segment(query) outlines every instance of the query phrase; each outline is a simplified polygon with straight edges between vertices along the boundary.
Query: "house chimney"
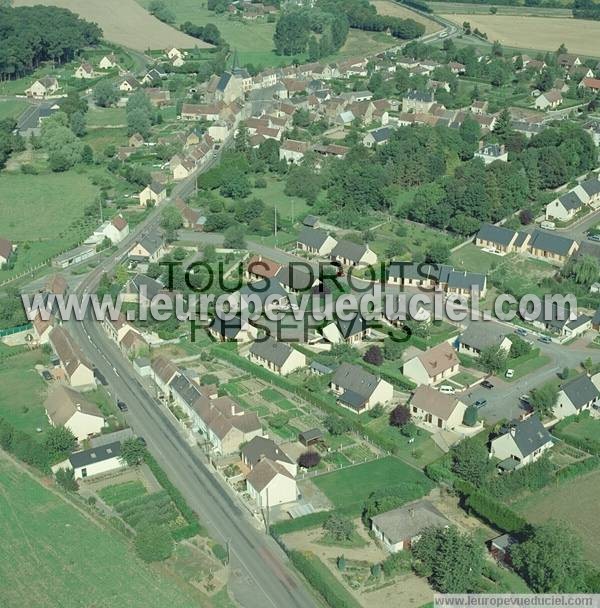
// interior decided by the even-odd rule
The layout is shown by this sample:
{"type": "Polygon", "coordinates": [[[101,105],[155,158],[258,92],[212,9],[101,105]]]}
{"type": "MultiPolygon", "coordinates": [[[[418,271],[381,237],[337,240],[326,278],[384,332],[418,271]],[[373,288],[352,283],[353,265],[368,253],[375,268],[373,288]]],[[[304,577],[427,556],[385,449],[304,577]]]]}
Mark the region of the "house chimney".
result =
{"type": "Polygon", "coordinates": [[[415,514],[415,512],[414,508],[409,508],[408,512],[409,516],[409,517],[414,518],[415,514]]]}
{"type": "Polygon", "coordinates": [[[516,427],[515,425],[511,425],[509,431],[511,436],[514,437],[515,437],[516,433],[516,427]]]}

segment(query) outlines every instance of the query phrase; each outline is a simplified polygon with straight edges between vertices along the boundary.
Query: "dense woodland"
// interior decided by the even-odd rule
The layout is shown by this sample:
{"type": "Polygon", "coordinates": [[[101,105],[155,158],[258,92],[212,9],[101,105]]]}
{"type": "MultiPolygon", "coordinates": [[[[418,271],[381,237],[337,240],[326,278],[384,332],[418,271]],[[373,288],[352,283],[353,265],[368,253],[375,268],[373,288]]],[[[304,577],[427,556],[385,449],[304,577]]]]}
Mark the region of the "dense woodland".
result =
{"type": "Polygon", "coordinates": [[[42,62],[50,60],[59,63],[70,61],[81,48],[96,44],[102,39],[102,31],[97,25],[81,19],[68,10],[49,6],[36,6],[34,7],[0,8],[0,78],[5,79],[21,77],[33,70],[42,62]]]}

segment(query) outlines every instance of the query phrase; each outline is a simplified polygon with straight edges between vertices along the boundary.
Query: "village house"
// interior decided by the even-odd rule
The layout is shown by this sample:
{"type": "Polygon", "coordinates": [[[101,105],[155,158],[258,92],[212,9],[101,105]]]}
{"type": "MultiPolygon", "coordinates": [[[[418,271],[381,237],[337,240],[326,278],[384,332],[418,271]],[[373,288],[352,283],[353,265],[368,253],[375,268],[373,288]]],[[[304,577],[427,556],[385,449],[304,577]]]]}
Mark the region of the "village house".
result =
{"type": "Polygon", "coordinates": [[[584,411],[589,411],[600,402],[600,392],[588,375],[583,374],[561,385],[558,395],[557,401],[553,408],[553,412],[556,418],[562,419],[568,416],[579,414],[584,411]]]}
{"type": "Polygon", "coordinates": [[[508,354],[512,345],[512,341],[508,335],[508,330],[500,324],[489,321],[477,321],[473,320],[468,326],[460,335],[458,353],[474,357],[479,357],[482,351],[491,347],[497,348],[508,354]]]}
{"type": "Polygon", "coordinates": [[[259,331],[247,321],[242,322],[241,318],[237,316],[232,319],[223,319],[217,314],[210,322],[206,329],[209,334],[219,342],[233,342],[246,343],[256,340],[259,331]]]}
{"type": "Polygon", "coordinates": [[[37,98],[43,98],[53,94],[60,89],[57,78],[46,76],[35,81],[25,92],[27,96],[37,98]]]}
{"type": "Polygon", "coordinates": [[[450,295],[469,299],[475,295],[479,298],[485,298],[487,291],[487,277],[483,274],[451,269],[446,273],[443,267],[439,279],[439,284],[444,291],[450,295]]]}
{"type": "Polygon", "coordinates": [[[185,56],[184,53],[175,47],[171,47],[167,49],[166,48],[165,53],[169,60],[173,60],[177,58],[182,58],[185,56]]]}
{"type": "Polygon", "coordinates": [[[596,178],[586,180],[578,184],[572,191],[576,193],[579,198],[587,205],[588,205],[593,209],[600,207],[600,179],[596,178]]]}
{"type": "Polygon", "coordinates": [[[279,156],[280,160],[284,160],[288,163],[297,164],[301,162],[305,154],[310,148],[310,143],[288,139],[281,144],[279,151],[279,156]]]}
{"type": "Polygon", "coordinates": [[[57,428],[62,427],[66,428],[72,432],[79,443],[94,435],[101,433],[105,425],[104,417],[96,405],[88,400],[80,393],[60,383],[50,388],[47,398],[44,403],[47,418],[51,425],[57,428]]]}
{"type": "Polygon", "coordinates": [[[147,72],[144,76],[141,82],[145,85],[155,84],[164,79],[167,78],[167,73],[163,72],[158,68],[153,68],[147,72]]]}
{"type": "Polygon", "coordinates": [[[502,427],[500,434],[490,442],[490,457],[499,459],[498,468],[503,471],[509,471],[520,468],[538,460],[546,450],[550,449],[554,444],[551,436],[542,424],[536,413],[523,420],[515,420],[502,427]]]}
{"type": "Polygon", "coordinates": [[[140,273],[138,273],[127,281],[122,290],[121,295],[124,302],[131,302],[144,304],[148,304],[157,296],[162,293],[166,293],[166,289],[163,284],[152,278],[140,273]]]}
{"type": "Polygon", "coordinates": [[[344,266],[365,266],[374,265],[377,261],[377,255],[371,250],[367,244],[360,244],[345,240],[340,240],[333,248],[330,255],[332,260],[344,266]]]}
{"type": "Polygon", "coordinates": [[[190,157],[185,159],[181,160],[172,168],[172,173],[174,181],[180,181],[188,177],[194,171],[196,166],[194,161],[190,157]]]}
{"type": "Polygon", "coordinates": [[[243,77],[238,74],[230,72],[224,72],[219,79],[215,93],[215,100],[228,104],[244,96],[243,83],[243,77]]]}
{"type": "Polygon", "coordinates": [[[261,436],[257,436],[241,447],[240,454],[242,462],[251,470],[262,460],[266,458],[281,465],[285,468],[295,477],[297,473],[297,464],[271,439],[261,436]]]}
{"type": "Polygon", "coordinates": [[[338,318],[328,324],[321,330],[324,338],[332,344],[344,343],[354,345],[359,344],[369,336],[369,330],[366,319],[357,312],[350,320],[343,320],[338,318]]]}
{"type": "Polygon", "coordinates": [[[584,203],[575,190],[570,191],[561,195],[546,205],[545,214],[546,219],[556,219],[562,221],[567,221],[573,219],[578,212],[584,208],[584,203]]]}
{"type": "Polygon", "coordinates": [[[378,404],[384,405],[393,399],[393,386],[388,382],[368,372],[360,366],[343,362],[336,370],[329,385],[332,391],[336,394],[339,405],[353,412],[358,414],[371,409],[378,404]]]}
{"type": "Polygon", "coordinates": [[[264,458],[255,465],[246,479],[246,488],[249,495],[255,502],[259,508],[267,508],[295,501],[298,497],[298,491],[295,478],[293,474],[281,464],[268,458],[264,458]]]}
{"type": "Polygon", "coordinates": [[[535,100],[534,105],[536,109],[545,110],[552,110],[560,106],[563,100],[562,94],[559,90],[555,89],[551,89],[548,91],[540,94],[535,100]]]}
{"type": "Polygon", "coordinates": [[[278,341],[270,337],[264,340],[254,342],[249,352],[249,360],[259,365],[278,375],[286,375],[300,368],[306,367],[306,358],[304,354],[296,350],[286,343],[278,341]]]}
{"type": "Polygon", "coordinates": [[[127,93],[131,92],[140,87],[140,83],[138,82],[136,78],[131,75],[125,75],[119,82],[118,87],[119,91],[127,93]]]}
{"type": "Polygon", "coordinates": [[[325,256],[329,255],[337,244],[337,242],[325,229],[304,227],[299,234],[297,238],[296,245],[299,250],[319,256],[325,256]]]}
{"type": "Polygon", "coordinates": [[[402,99],[402,112],[408,113],[409,112],[427,114],[435,103],[434,92],[432,91],[425,92],[416,90],[411,90],[406,93],[402,99]]]}
{"type": "Polygon", "coordinates": [[[79,79],[91,79],[95,76],[93,67],[89,62],[84,62],[78,66],[75,70],[74,74],[74,78],[79,79]]]}
{"type": "Polygon", "coordinates": [[[128,257],[132,262],[150,263],[157,262],[166,252],[166,246],[162,234],[154,232],[143,236],[136,243],[128,253],[128,257]]]}
{"type": "Polygon", "coordinates": [[[133,327],[126,319],[125,314],[120,313],[118,317],[114,320],[108,315],[104,318],[101,324],[103,328],[111,339],[118,344],[133,327]]]}
{"type": "Polygon", "coordinates": [[[7,239],[0,237],[0,268],[9,261],[13,253],[13,245],[11,241],[7,239]]]}
{"type": "Polygon", "coordinates": [[[126,466],[121,459],[121,445],[120,441],[114,442],[76,452],[71,453],[68,459],[52,467],[54,474],[60,469],[69,469],[73,470],[73,475],[75,480],[85,479],[97,475],[104,474],[124,468],[126,466]]]}
{"type": "Polygon", "coordinates": [[[389,139],[393,132],[392,128],[387,126],[383,126],[376,129],[371,130],[364,136],[362,141],[363,145],[370,148],[387,143],[389,139]]]}
{"type": "Polygon", "coordinates": [[[179,373],[177,367],[169,360],[161,355],[151,361],[151,377],[163,396],[169,400],[171,397],[171,391],[170,384],[172,381],[179,373]]]}
{"type": "Polygon", "coordinates": [[[48,320],[43,320],[39,314],[33,319],[32,324],[34,332],[35,340],[38,344],[43,345],[49,343],[49,339],[50,333],[54,326],[54,322],[51,316],[48,320]]]}
{"type": "Polygon", "coordinates": [[[289,292],[297,293],[304,292],[319,285],[319,279],[316,277],[312,268],[308,267],[308,264],[300,261],[294,261],[282,266],[275,276],[275,280],[277,281],[289,292]]]}
{"type": "Polygon", "coordinates": [[[521,233],[511,229],[486,223],[481,226],[475,238],[475,245],[498,253],[510,253],[516,251],[521,252],[525,250],[529,241],[530,236],[526,233],[521,233]]]}
{"type": "Polygon", "coordinates": [[[447,341],[442,343],[424,352],[420,352],[405,362],[403,366],[403,374],[419,386],[423,385],[432,386],[455,375],[459,372],[459,367],[460,363],[457,355],[453,347],[447,341]]]}
{"type": "Polygon", "coordinates": [[[139,193],[140,207],[157,206],[167,199],[167,191],[165,185],[153,180],[153,182],[147,186],[139,193]]]}
{"type": "Polygon", "coordinates": [[[462,425],[464,416],[467,406],[459,399],[455,396],[441,393],[429,386],[422,385],[415,390],[408,405],[411,415],[422,423],[435,429],[448,430],[453,430],[458,426],[462,425]]]}
{"type": "Polygon", "coordinates": [[[265,279],[274,279],[277,274],[283,265],[270,259],[259,255],[260,256],[253,256],[248,262],[246,266],[246,277],[250,280],[254,280],[259,281],[265,279]]]}
{"type": "Polygon", "coordinates": [[[595,78],[591,77],[586,77],[581,80],[578,86],[580,88],[584,88],[593,92],[596,93],[600,92],[600,79],[595,78]]]}
{"type": "Polygon", "coordinates": [[[553,305],[550,311],[546,311],[544,306],[542,306],[538,316],[533,318],[531,314],[524,314],[523,317],[538,329],[550,332],[565,340],[571,339],[587,332],[592,327],[592,320],[590,316],[584,315],[578,315],[576,310],[570,310],[553,305]]]}
{"type": "Polygon", "coordinates": [[[384,547],[391,553],[396,553],[403,550],[410,550],[413,544],[419,540],[423,531],[431,527],[448,527],[452,523],[432,504],[426,500],[420,500],[403,505],[396,509],[378,514],[371,518],[371,529],[376,538],[383,543],[384,547]]]}
{"type": "Polygon", "coordinates": [[[99,68],[105,70],[115,68],[118,64],[118,60],[115,54],[113,53],[108,55],[104,55],[101,59],[99,63],[99,68]]]}
{"type": "Polygon", "coordinates": [[[96,385],[93,368],[91,364],[85,357],[79,346],[64,327],[58,326],[52,329],[49,335],[49,341],[60,362],[60,367],[65,378],[69,383],[71,387],[83,390],[94,389],[96,385]]]}
{"type": "Polygon", "coordinates": [[[579,246],[577,242],[572,239],[540,230],[535,230],[532,234],[528,246],[528,250],[531,256],[542,259],[554,264],[563,265],[577,250],[579,246]]]}
{"type": "Polygon", "coordinates": [[[474,157],[482,159],[485,165],[490,164],[495,161],[508,162],[508,152],[503,144],[490,144],[485,146],[481,145],[478,150],[474,153],[474,157]]]}

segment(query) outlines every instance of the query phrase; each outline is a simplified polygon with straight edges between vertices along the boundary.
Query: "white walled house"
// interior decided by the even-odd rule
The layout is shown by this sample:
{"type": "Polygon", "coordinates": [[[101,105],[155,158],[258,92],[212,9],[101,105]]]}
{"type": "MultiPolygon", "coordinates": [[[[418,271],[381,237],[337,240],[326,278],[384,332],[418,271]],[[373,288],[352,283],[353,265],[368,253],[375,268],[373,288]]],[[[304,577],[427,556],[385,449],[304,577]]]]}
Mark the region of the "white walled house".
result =
{"type": "Polygon", "coordinates": [[[93,367],[84,356],[79,346],[73,339],[66,329],[61,326],[56,326],[50,332],[49,337],[49,341],[60,362],[60,367],[71,387],[83,390],[94,389],[96,385],[93,367]]]}
{"type": "Polygon", "coordinates": [[[371,409],[378,404],[385,405],[393,399],[393,386],[388,382],[368,372],[360,366],[347,363],[342,363],[336,370],[329,385],[331,390],[337,397],[338,404],[358,414],[371,409]]]}
{"type": "Polygon", "coordinates": [[[246,479],[246,485],[248,493],[260,508],[270,508],[282,504],[293,502],[298,499],[298,491],[296,481],[293,475],[282,465],[267,458],[264,458],[256,464],[246,479]]]}
{"type": "Polygon", "coordinates": [[[452,430],[461,425],[462,425],[465,412],[467,407],[463,402],[453,395],[449,395],[443,394],[428,386],[420,386],[414,392],[409,404],[409,408],[412,416],[435,429],[448,430],[452,430]]]}
{"type": "Polygon", "coordinates": [[[81,393],[63,385],[56,385],[50,390],[44,405],[49,422],[55,427],[64,427],[70,430],[79,442],[100,433],[105,425],[104,417],[96,405],[85,399],[81,393]]]}
{"type": "Polygon", "coordinates": [[[153,182],[142,190],[139,195],[140,206],[147,207],[151,205],[157,206],[167,199],[167,193],[166,188],[164,185],[157,182],[153,182]]]}
{"type": "Polygon", "coordinates": [[[444,342],[430,349],[413,357],[403,364],[402,373],[418,385],[434,385],[453,376],[459,372],[459,359],[453,347],[448,342],[444,342]]]}
{"type": "Polygon", "coordinates": [[[301,231],[297,238],[296,244],[298,249],[314,255],[323,256],[329,255],[337,244],[336,240],[328,234],[326,230],[317,228],[304,227],[301,231]]]}
{"type": "Polygon", "coordinates": [[[524,420],[512,421],[501,430],[501,434],[492,440],[490,446],[490,457],[496,458],[501,461],[498,466],[504,470],[518,469],[539,459],[545,451],[553,446],[552,438],[541,422],[536,413],[524,420]]]}
{"type": "Polygon", "coordinates": [[[557,402],[552,411],[556,417],[561,419],[571,415],[575,415],[585,411],[591,410],[596,404],[600,403],[600,392],[588,375],[583,374],[561,386],[558,395],[557,402]]]}
{"type": "Polygon", "coordinates": [[[304,354],[296,350],[286,343],[277,341],[271,338],[265,340],[255,342],[250,349],[249,356],[250,361],[262,366],[274,373],[281,375],[286,375],[300,368],[306,367],[306,358],[304,354]]]}
{"type": "Polygon", "coordinates": [[[106,473],[124,468],[125,465],[120,457],[121,451],[121,445],[120,440],[110,443],[73,453],[64,461],[51,468],[55,474],[59,469],[72,469],[76,480],[83,479],[106,473]]]}

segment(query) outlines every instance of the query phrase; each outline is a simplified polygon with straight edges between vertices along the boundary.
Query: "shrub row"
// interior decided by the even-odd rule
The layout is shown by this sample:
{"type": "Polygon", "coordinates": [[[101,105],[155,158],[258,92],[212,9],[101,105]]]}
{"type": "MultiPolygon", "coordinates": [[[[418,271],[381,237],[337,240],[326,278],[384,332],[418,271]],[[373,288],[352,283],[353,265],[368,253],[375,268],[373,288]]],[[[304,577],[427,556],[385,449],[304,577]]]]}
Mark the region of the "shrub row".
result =
{"type": "Polygon", "coordinates": [[[590,437],[583,438],[574,436],[567,432],[566,429],[572,424],[577,424],[580,419],[587,420],[589,417],[589,413],[586,417],[581,413],[579,416],[575,415],[565,418],[558,423],[552,430],[552,434],[565,442],[565,443],[594,455],[600,455],[600,440],[590,437]]]}
{"type": "Polygon", "coordinates": [[[297,568],[310,584],[323,598],[331,608],[359,608],[359,604],[324,565],[317,556],[310,552],[302,552],[294,550],[289,552],[289,557],[293,565],[297,568]]]}
{"type": "Polygon", "coordinates": [[[516,532],[524,528],[527,524],[526,520],[516,513],[509,507],[500,502],[495,498],[482,492],[476,491],[466,497],[465,506],[475,513],[478,517],[499,530],[511,533],[516,532]]]}
{"type": "Polygon", "coordinates": [[[569,465],[559,470],[556,475],[557,482],[562,482],[592,471],[600,467],[600,456],[593,456],[586,459],[569,465]]]}
{"type": "Polygon", "coordinates": [[[10,453],[23,462],[36,468],[44,474],[50,473],[51,457],[44,446],[38,441],[28,434],[22,431],[17,429],[4,418],[0,418],[0,447],[10,453]]]}

